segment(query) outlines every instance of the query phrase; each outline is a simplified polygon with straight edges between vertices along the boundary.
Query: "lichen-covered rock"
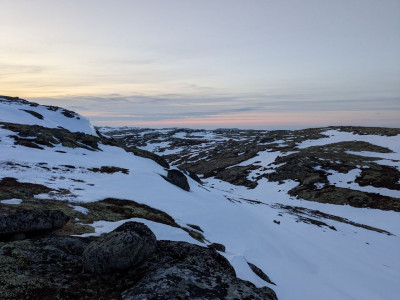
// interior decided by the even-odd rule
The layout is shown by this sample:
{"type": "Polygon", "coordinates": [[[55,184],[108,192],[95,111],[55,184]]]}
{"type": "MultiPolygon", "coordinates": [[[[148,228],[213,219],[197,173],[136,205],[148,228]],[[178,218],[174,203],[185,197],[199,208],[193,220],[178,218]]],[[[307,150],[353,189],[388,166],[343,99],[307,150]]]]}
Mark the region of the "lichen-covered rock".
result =
{"type": "Polygon", "coordinates": [[[186,177],[181,171],[173,169],[174,170],[168,170],[167,179],[169,181],[175,185],[181,188],[186,191],[190,191],[190,187],[188,181],[186,177]]]}
{"type": "Polygon", "coordinates": [[[144,263],[120,272],[103,274],[95,277],[92,273],[82,271],[82,256],[84,251],[93,240],[99,240],[104,237],[75,237],[54,235],[49,235],[20,241],[0,242],[0,299],[25,299],[29,300],[44,299],[121,299],[121,293],[127,299],[276,299],[274,292],[267,288],[256,288],[253,284],[236,278],[234,271],[226,259],[213,250],[182,242],[158,241],[155,251],[144,263]]]}
{"type": "Polygon", "coordinates": [[[53,210],[20,210],[14,213],[0,215],[0,240],[16,240],[23,239],[26,237],[32,236],[52,231],[63,228],[70,218],[61,211],[53,210]]]}
{"type": "Polygon", "coordinates": [[[87,278],[81,279],[77,279],[78,275],[84,275],[81,271],[81,256],[85,246],[90,242],[80,238],[49,235],[45,237],[28,239],[20,241],[4,242],[0,242],[0,299],[77,299],[80,291],[76,286],[70,289],[71,283],[88,282],[87,278]]]}
{"type": "Polygon", "coordinates": [[[97,240],[91,243],[85,250],[83,254],[83,264],[84,270],[96,273],[110,273],[120,271],[140,264],[155,251],[156,243],[156,237],[148,227],[142,223],[134,222],[127,222],[122,225],[113,231],[101,237],[97,240]]]}
{"type": "Polygon", "coordinates": [[[237,278],[234,269],[225,258],[215,251],[207,248],[183,242],[158,241],[156,252],[148,262],[148,270],[139,282],[127,290],[122,293],[122,298],[127,300],[142,299],[277,299],[273,290],[267,287],[257,288],[254,284],[237,278]]]}

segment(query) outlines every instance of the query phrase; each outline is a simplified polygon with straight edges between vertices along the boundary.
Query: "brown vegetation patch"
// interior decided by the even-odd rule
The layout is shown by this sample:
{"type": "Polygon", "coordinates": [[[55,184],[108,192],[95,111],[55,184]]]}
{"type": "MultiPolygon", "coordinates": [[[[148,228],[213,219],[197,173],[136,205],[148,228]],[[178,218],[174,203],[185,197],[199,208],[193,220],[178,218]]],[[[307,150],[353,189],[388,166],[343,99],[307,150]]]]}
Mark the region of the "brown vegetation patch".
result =
{"type": "Polygon", "coordinates": [[[112,166],[102,166],[99,168],[92,168],[88,169],[89,171],[101,173],[114,174],[112,173],[120,172],[124,174],[129,174],[129,170],[125,168],[118,167],[112,166]]]}
{"type": "Polygon", "coordinates": [[[372,186],[378,188],[387,188],[393,190],[400,190],[400,186],[399,182],[400,178],[400,173],[398,169],[394,167],[379,165],[375,165],[368,168],[362,168],[360,176],[357,177],[355,181],[357,183],[361,186],[372,186]]]}
{"type": "Polygon", "coordinates": [[[400,134],[400,129],[398,128],[394,128],[374,127],[369,127],[339,126],[333,126],[329,128],[335,129],[340,131],[349,132],[360,135],[373,135],[390,136],[394,136],[400,134]]]}
{"type": "Polygon", "coordinates": [[[21,199],[26,199],[38,194],[47,193],[53,190],[52,189],[40,184],[34,184],[26,182],[19,182],[16,178],[8,177],[3,177],[0,182],[0,200],[16,198],[21,199]]]}

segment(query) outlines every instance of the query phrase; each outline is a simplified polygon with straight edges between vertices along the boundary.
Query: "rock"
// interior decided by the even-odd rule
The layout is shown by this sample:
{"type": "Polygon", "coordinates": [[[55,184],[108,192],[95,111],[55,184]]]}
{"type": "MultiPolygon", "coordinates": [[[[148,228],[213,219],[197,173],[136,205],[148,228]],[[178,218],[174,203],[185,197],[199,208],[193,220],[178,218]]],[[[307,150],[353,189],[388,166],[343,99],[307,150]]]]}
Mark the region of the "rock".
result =
{"type": "Polygon", "coordinates": [[[172,169],[174,170],[168,170],[167,179],[170,182],[186,191],[190,191],[190,187],[186,177],[181,171],[172,169]]]}
{"type": "Polygon", "coordinates": [[[101,237],[97,240],[92,242],[85,250],[83,254],[83,264],[84,270],[96,273],[111,273],[124,270],[128,268],[136,266],[141,263],[154,252],[156,245],[156,238],[152,231],[147,226],[142,223],[134,222],[127,222],[122,225],[113,231],[101,237]]]}
{"type": "Polygon", "coordinates": [[[192,224],[187,224],[188,226],[200,232],[204,233],[204,232],[201,228],[200,226],[192,224]]]}
{"type": "MultiPolygon", "coordinates": [[[[0,242],[0,299],[25,299],[29,300],[40,299],[94,299],[95,297],[88,297],[88,292],[81,297],[85,285],[79,289],[79,284],[74,283],[85,283],[89,282],[90,278],[82,278],[85,274],[82,273],[81,260],[81,256],[85,247],[89,243],[85,239],[74,237],[70,237],[54,235],[45,235],[47,236],[18,241],[0,242]]],[[[116,298],[111,296],[109,299],[116,298]]],[[[97,285],[101,284],[97,281],[97,285]]]]}
{"type": "Polygon", "coordinates": [[[203,183],[196,173],[188,171],[188,174],[190,178],[191,178],[200,184],[201,184],[203,183]]]}
{"type": "Polygon", "coordinates": [[[199,183],[199,184],[203,184],[203,183],[196,173],[182,169],[180,169],[183,173],[187,175],[192,179],[199,183]]]}
{"type": "Polygon", "coordinates": [[[154,161],[163,167],[168,169],[169,168],[169,164],[168,163],[165,159],[164,157],[160,156],[149,151],[132,147],[126,147],[125,150],[132,153],[137,156],[146,158],[150,159],[154,161]]]}
{"type": "Polygon", "coordinates": [[[6,241],[9,240],[19,240],[44,233],[46,233],[63,228],[65,224],[69,221],[69,217],[64,214],[63,212],[55,210],[19,210],[14,213],[0,215],[0,240],[6,241]]]}
{"type": "Polygon", "coordinates": [[[226,249],[224,245],[217,243],[213,243],[207,246],[211,249],[212,249],[223,252],[225,252],[226,249]]]}
{"type": "Polygon", "coordinates": [[[155,251],[143,264],[119,273],[103,274],[97,277],[88,272],[82,272],[82,257],[84,252],[93,240],[99,240],[104,237],[75,237],[55,235],[46,236],[18,241],[0,242],[0,299],[121,299],[121,294],[127,299],[276,299],[275,293],[270,288],[256,288],[253,284],[236,278],[234,270],[226,259],[213,250],[183,242],[158,241],[155,251]]]}
{"type": "Polygon", "coordinates": [[[252,283],[236,278],[235,272],[233,268],[225,258],[214,250],[184,242],[158,241],[156,252],[148,262],[149,266],[148,271],[139,281],[139,282],[121,294],[122,298],[127,300],[140,299],[278,299],[272,289],[266,287],[258,288],[252,283]]]}
{"type": "Polygon", "coordinates": [[[217,174],[216,173],[215,178],[223,180],[231,183],[235,185],[242,185],[252,189],[256,187],[257,186],[257,182],[248,179],[249,175],[251,171],[257,169],[257,166],[252,165],[248,165],[246,166],[235,166],[221,170],[219,170],[217,174]]]}
{"type": "Polygon", "coordinates": [[[275,283],[271,281],[269,277],[259,268],[255,265],[249,262],[248,263],[249,266],[255,274],[265,281],[271,284],[276,285],[275,283]]]}

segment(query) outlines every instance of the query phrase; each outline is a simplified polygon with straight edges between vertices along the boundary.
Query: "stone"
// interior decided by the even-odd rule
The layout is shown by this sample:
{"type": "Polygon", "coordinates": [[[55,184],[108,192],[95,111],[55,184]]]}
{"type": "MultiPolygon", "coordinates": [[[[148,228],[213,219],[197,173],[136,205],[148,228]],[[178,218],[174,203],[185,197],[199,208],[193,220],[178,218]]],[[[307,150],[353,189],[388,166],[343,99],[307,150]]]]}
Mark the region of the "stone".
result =
{"type": "Polygon", "coordinates": [[[271,281],[269,277],[259,268],[255,265],[249,262],[247,262],[249,266],[256,275],[265,281],[273,285],[277,285],[275,283],[271,281]]]}
{"type": "Polygon", "coordinates": [[[211,249],[212,249],[223,252],[227,251],[226,250],[225,246],[221,244],[217,243],[213,243],[207,246],[211,249]]]}
{"type": "Polygon", "coordinates": [[[190,186],[186,177],[181,171],[173,169],[174,170],[168,170],[167,179],[170,182],[177,186],[186,191],[190,191],[190,186]]]}
{"type": "Polygon", "coordinates": [[[136,266],[140,264],[153,253],[156,247],[156,238],[152,231],[147,226],[142,223],[134,222],[127,222],[117,228],[113,231],[101,237],[97,240],[90,243],[83,253],[83,267],[85,271],[96,273],[112,273],[124,270],[136,266]]]}
{"type": "Polygon", "coordinates": [[[9,240],[20,240],[25,238],[50,232],[63,228],[65,224],[69,221],[69,217],[60,211],[54,210],[19,210],[14,213],[0,215],[0,240],[6,241],[9,240]]]}
{"type": "Polygon", "coordinates": [[[234,269],[224,257],[214,250],[184,242],[158,241],[156,253],[149,261],[148,272],[140,279],[138,283],[122,293],[122,299],[128,300],[141,299],[258,299],[273,300],[277,299],[275,292],[271,289],[267,287],[257,288],[254,284],[237,278],[234,269]]]}

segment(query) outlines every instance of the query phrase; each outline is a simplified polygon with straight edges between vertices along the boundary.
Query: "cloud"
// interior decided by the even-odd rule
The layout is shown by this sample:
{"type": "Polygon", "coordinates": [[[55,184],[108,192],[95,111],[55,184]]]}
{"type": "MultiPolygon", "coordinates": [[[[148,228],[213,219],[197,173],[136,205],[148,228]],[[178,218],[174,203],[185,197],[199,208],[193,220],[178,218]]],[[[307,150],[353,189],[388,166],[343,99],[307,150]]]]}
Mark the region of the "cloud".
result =
{"type": "Polygon", "coordinates": [[[159,123],[174,120],[180,124],[189,123],[194,120],[208,119],[227,121],[246,117],[249,122],[256,117],[261,120],[272,114],[284,114],[294,116],[316,116],[322,113],[328,118],[331,113],[332,123],[339,118],[340,113],[353,114],[355,119],[364,113],[373,112],[380,112],[383,116],[387,113],[400,112],[400,103],[399,98],[389,98],[375,99],[371,98],[344,100],[304,100],[301,95],[281,95],[276,94],[272,96],[254,95],[231,96],[227,95],[197,97],[178,94],[166,94],[155,96],[136,94],[125,96],[116,94],[101,96],[71,96],[56,98],[39,98],[33,99],[40,103],[63,106],[89,116],[94,123],[109,124],[117,123],[120,125],[126,123],[138,122],[159,123]],[[291,98],[291,100],[281,100],[285,98],[291,98]]]}
{"type": "Polygon", "coordinates": [[[49,68],[44,66],[38,65],[15,64],[0,63],[0,77],[4,77],[12,75],[29,74],[34,74],[41,73],[47,70],[49,68]]]}

